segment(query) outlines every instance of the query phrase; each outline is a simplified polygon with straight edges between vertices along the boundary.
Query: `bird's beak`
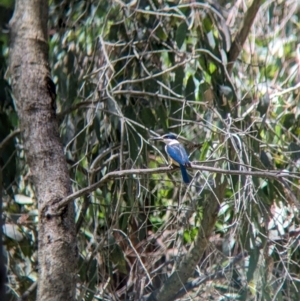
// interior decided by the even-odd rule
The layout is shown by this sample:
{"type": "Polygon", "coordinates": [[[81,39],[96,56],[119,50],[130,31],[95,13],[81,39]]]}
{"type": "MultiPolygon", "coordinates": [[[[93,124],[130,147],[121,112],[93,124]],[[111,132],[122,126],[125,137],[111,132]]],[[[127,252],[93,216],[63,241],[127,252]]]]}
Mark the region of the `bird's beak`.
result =
{"type": "Polygon", "coordinates": [[[149,140],[155,140],[160,141],[164,139],[161,137],[150,137],[149,140]]]}

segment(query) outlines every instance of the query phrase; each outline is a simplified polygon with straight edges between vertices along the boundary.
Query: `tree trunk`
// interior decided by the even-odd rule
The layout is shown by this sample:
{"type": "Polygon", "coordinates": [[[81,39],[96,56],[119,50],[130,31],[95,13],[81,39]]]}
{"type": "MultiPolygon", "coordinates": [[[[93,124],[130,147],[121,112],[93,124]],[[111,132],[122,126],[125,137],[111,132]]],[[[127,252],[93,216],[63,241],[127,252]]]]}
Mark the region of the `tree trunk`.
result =
{"type": "Polygon", "coordinates": [[[6,281],[6,271],[4,259],[3,250],[3,236],[2,238],[3,232],[2,227],[3,227],[2,210],[3,206],[2,197],[2,193],[3,189],[2,182],[3,177],[2,174],[1,165],[0,168],[0,296],[4,297],[3,298],[2,300],[5,301],[6,299],[6,295],[5,293],[6,289],[5,285],[6,281]]]}
{"type": "Polygon", "coordinates": [[[71,192],[71,186],[66,163],[60,141],[55,112],[55,87],[51,79],[50,70],[48,62],[48,36],[47,32],[48,12],[48,1],[40,0],[17,0],[14,14],[10,23],[11,30],[10,53],[10,71],[13,93],[20,121],[26,158],[30,171],[31,178],[35,187],[39,210],[39,230],[38,249],[39,272],[38,295],[37,300],[58,301],[75,300],[75,284],[77,253],[73,203],[66,206],[59,213],[55,209],[55,204],[71,192]]]}

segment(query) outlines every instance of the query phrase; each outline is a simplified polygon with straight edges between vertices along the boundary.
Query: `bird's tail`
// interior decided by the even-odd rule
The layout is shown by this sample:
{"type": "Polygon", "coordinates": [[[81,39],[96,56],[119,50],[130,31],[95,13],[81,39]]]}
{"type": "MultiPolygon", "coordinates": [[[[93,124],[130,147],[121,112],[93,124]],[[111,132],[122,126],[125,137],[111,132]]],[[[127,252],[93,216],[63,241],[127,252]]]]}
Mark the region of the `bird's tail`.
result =
{"type": "Polygon", "coordinates": [[[190,184],[190,179],[185,166],[181,165],[180,164],[180,168],[182,175],[182,176],[184,183],[188,184],[189,182],[190,184]]]}

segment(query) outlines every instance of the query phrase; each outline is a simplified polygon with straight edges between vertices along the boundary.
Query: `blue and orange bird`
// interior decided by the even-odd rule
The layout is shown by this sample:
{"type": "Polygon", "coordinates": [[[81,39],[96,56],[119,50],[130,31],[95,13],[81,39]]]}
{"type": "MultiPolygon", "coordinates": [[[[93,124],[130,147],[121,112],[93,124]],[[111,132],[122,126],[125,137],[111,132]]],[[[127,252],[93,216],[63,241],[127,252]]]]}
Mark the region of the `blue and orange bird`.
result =
{"type": "Polygon", "coordinates": [[[171,160],[171,163],[175,165],[180,167],[181,172],[183,180],[183,182],[187,184],[190,183],[190,179],[186,168],[191,166],[191,164],[189,160],[189,158],[185,149],[181,143],[177,139],[176,135],[172,134],[165,134],[164,136],[152,138],[154,140],[158,140],[162,141],[166,144],[165,149],[166,152],[168,156],[171,160]]]}

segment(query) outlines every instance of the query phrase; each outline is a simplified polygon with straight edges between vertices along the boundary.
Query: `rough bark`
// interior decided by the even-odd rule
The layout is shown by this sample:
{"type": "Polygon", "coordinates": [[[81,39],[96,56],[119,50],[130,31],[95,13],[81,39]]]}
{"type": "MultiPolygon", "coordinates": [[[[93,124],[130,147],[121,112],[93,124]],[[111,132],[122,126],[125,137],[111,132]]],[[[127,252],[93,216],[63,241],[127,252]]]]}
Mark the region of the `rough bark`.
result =
{"type": "Polygon", "coordinates": [[[0,168],[0,296],[4,297],[3,298],[2,300],[5,301],[6,299],[5,292],[6,272],[5,264],[4,260],[3,249],[3,244],[2,240],[3,235],[2,226],[3,226],[2,213],[3,204],[2,199],[2,193],[3,189],[2,182],[2,174],[1,165],[0,168]]]}
{"type": "Polygon", "coordinates": [[[44,301],[75,300],[75,284],[77,253],[75,236],[74,203],[67,204],[58,214],[48,214],[55,211],[55,204],[71,193],[71,186],[62,146],[60,142],[55,112],[55,88],[50,76],[50,70],[48,62],[48,37],[47,32],[48,10],[48,2],[41,0],[18,0],[15,7],[15,11],[10,24],[10,71],[12,88],[19,117],[27,163],[30,169],[31,178],[35,187],[39,210],[39,235],[38,248],[39,272],[38,295],[37,300],[44,301]]]}

